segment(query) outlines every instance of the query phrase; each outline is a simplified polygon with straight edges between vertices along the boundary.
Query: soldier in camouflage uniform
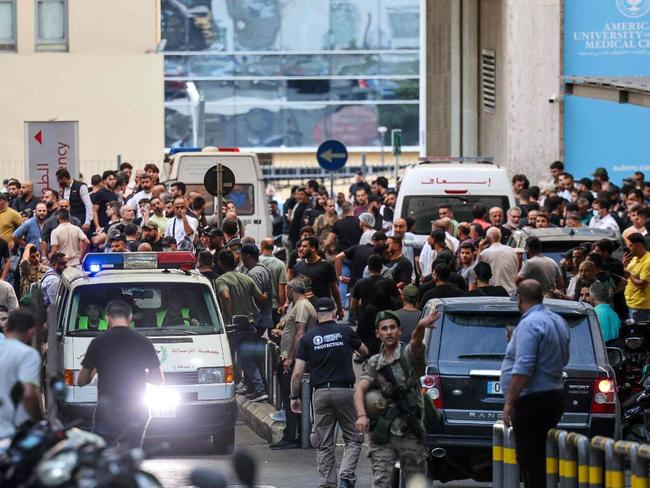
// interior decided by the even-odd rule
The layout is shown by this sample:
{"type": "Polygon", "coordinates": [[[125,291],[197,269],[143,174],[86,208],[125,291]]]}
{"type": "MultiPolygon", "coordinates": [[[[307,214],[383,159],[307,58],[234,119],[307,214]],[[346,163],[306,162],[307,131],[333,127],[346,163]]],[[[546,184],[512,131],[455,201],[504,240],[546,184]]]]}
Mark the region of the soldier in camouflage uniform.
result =
{"type": "Polygon", "coordinates": [[[422,441],[424,431],[423,418],[423,398],[418,380],[425,370],[425,349],[423,341],[426,328],[432,328],[435,320],[439,317],[439,313],[435,312],[421,319],[414,330],[409,345],[400,343],[400,322],[398,317],[390,311],[385,311],[378,314],[375,324],[377,337],[382,343],[380,352],[372,357],[365,363],[362,374],[356,386],[354,400],[357,417],[356,427],[359,432],[370,432],[370,455],[373,471],[373,488],[390,488],[395,461],[399,459],[402,473],[407,482],[414,474],[425,474],[427,453],[422,441]],[[386,401],[386,407],[381,415],[373,415],[374,419],[369,419],[365,401],[365,394],[371,390],[379,390],[386,401]],[[411,415],[403,415],[403,411],[409,411],[411,415]],[[386,371],[389,367],[393,375],[386,371]],[[397,407],[401,401],[401,408],[397,407]]]}

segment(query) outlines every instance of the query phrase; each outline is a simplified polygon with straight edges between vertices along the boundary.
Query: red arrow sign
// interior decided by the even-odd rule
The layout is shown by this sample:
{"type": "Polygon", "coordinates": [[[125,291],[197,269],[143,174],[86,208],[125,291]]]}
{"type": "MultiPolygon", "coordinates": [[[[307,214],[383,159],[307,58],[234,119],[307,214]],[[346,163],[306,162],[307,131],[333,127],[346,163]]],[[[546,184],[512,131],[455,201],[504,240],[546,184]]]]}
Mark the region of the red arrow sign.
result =
{"type": "Polygon", "coordinates": [[[35,135],[34,137],[36,141],[40,144],[42,144],[42,132],[40,129],[35,135]]]}

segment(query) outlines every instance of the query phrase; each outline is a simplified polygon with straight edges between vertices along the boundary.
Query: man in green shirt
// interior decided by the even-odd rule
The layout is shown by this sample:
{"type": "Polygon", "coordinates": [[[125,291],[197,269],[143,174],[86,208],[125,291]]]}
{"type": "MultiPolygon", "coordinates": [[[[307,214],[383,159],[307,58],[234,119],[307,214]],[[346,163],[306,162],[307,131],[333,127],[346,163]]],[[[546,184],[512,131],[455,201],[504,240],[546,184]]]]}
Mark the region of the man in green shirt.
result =
{"type": "Polygon", "coordinates": [[[251,324],[251,332],[246,333],[238,332],[229,335],[229,342],[233,359],[236,352],[241,366],[252,385],[251,389],[243,387],[238,388],[238,393],[248,393],[247,398],[254,401],[262,401],[268,399],[263,380],[258,368],[253,360],[241,346],[245,343],[253,342],[257,339],[253,332],[253,315],[259,305],[267,299],[261,292],[251,277],[243,273],[235,271],[235,258],[233,252],[223,248],[217,255],[217,262],[221,274],[215,281],[219,303],[224,321],[228,324],[232,323],[233,315],[243,315],[248,317],[251,324]]]}
{"type": "Polygon", "coordinates": [[[602,336],[605,343],[618,338],[620,327],[620,319],[609,303],[611,298],[611,290],[606,285],[596,280],[590,287],[589,291],[591,300],[595,311],[599,321],[602,336]]]}
{"type": "Polygon", "coordinates": [[[287,279],[286,266],[283,261],[277,258],[273,255],[274,244],[272,238],[264,238],[260,244],[260,250],[261,254],[259,260],[263,264],[270,270],[272,278],[271,280],[272,292],[272,306],[273,322],[276,326],[287,307],[287,279]]]}

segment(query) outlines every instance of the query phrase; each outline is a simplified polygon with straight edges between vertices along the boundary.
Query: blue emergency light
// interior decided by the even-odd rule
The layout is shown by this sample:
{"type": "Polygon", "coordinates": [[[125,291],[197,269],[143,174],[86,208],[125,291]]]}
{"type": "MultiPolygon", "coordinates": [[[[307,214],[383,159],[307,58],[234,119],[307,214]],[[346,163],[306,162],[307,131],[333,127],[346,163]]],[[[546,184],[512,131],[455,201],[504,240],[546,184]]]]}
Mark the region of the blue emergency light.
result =
{"type": "Polygon", "coordinates": [[[95,274],[101,271],[112,270],[162,269],[179,269],[184,271],[188,271],[192,269],[195,263],[195,257],[191,252],[181,251],[175,252],[160,252],[106,253],[90,253],[86,255],[83,261],[83,270],[91,274],[95,274]]]}

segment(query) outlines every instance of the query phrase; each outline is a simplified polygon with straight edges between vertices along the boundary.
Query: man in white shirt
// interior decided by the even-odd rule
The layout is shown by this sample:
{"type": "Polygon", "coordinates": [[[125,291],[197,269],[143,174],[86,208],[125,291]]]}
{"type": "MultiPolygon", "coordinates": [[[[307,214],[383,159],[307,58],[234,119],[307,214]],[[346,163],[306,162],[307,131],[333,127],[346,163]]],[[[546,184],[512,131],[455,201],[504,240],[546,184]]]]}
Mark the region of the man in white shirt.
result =
{"type": "Polygon", "coordinates": [[[70,218],[69,210],[63,209],[59,209],[56,214],[59,225],[52,231],[51,240],[50,256],[60,252],[64,254],[67,260],[68,266],[79,266],[87,250],[90,243],[88,239],[81,229],[69,222],[70,218]]]}
{"type": "Polygon", "coordinates": [[[170,236],[175,238],[180,248],[183,240],[193,245],[196,237],[199,223],[198,220],[192,217],[187,214],[188,209],[186,200],[183,198],[176,198],[174,201],[174,212],[175,216],[168,221],[165,233],[165,236],[170,236]]]}
{"type": "Polygon", "coordinates": [[[615,219],[609,214],[610,202],[605,199],[598,199],[594,201],[592,206],[594,214],[589,223],[589,228],[604,229],[611,229],[620,232],[620,229],[615,219]]]}
{"type": "Polygon", "coordinates": [[[152,181],[150,177],[147,173],[143,173],[140,178],[140,181],[142,190],[136,193],[128,202],[131,207],[136,213],[137,217],[142,217],[139,205],[140,200],[145,199],[150,199],[152,194],[152,189],[153,185],[152,181]]]}
{"type": "Polygon", "coordinates": [[[492,227],[487,230],[486,241],[491,246],[482,251],[479,256],[479,262],[485,262],[490,265],[492,272],[492,278],[489,284],[493,286],[503,286],[511,295],[516,289],[516,278],[518,270],[518,257],[516,252],[513,248],[501,244],[501,233],[498,228],[492,227]]]}
{"type": "Polygon", "coordinates": [[[36,329],[36,324],[33,316],[25,310],[17,310],[9,313],[4,340],[0,342],[0,362],[3,366],[0,370],[0,438],[9,437],[13,435],[17,426],[28,420],[39,421],[42,417],[42,408],[40,386],[41,359],[37,350],[29,346],[36,329]],[[19,389],[23,390],[21,397],[17,398],[14,394],[19,389]]]}

